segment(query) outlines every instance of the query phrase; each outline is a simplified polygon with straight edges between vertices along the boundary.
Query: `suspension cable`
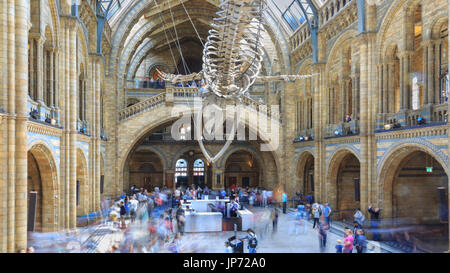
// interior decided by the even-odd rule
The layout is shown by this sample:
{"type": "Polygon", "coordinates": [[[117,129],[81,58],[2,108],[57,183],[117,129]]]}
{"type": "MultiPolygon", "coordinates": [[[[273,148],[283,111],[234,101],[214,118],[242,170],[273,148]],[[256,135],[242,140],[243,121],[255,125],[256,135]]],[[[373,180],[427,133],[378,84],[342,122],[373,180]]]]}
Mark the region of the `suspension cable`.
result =
{"type": "Polygon", "coordinates": [[[194,31],[195,31],[198,38],[203,47],[204,47],[204,44],[197,30],[197,29],[194,24],[184,4],[182,0],[179,0],[183,7],[193,27],[194,31]]]}
{"type": "Polygon", "coordinates": [[[180,74],[173,52],[171,47],[170,42],[168,38],[168,36],[166,32],[165,25],[166,25],[164,20],[163,19],[161,14],[162,12],[160,7],[157,3],[156,0],[153,0],[155,4],[155,6],[160,10],[159,15],[162,25],[163,23],[163,28],[166,40],[168,44],[173,61],[175,68],[177,72],[177,74],[180,74]]]}
{"type": "Polygon", "coordinates": [[[180,54],[181,60],[183,64],[184,69],[186,74],[190,74],[190,72],[185,61],[181,48],[181,46],[179,42],[179,38],[177,32],[173,15],[172,10],[170,4],[170,2],[168,2],[169,10],[171,17],[175,34],[176,37],[175,42],[175,43],[180,54]]]}

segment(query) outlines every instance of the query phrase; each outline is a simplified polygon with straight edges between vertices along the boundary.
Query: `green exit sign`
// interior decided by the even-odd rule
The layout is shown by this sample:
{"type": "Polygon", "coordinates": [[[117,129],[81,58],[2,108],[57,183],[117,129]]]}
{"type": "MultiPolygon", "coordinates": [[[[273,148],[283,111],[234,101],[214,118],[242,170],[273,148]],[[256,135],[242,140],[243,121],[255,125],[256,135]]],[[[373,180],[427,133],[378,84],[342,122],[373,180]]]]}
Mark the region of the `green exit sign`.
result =
{"type": "Polygon", "coordinates": [[[428,173],[432,173],[433,171],[433,167],[426,167],[426,172],[428,173]]]}

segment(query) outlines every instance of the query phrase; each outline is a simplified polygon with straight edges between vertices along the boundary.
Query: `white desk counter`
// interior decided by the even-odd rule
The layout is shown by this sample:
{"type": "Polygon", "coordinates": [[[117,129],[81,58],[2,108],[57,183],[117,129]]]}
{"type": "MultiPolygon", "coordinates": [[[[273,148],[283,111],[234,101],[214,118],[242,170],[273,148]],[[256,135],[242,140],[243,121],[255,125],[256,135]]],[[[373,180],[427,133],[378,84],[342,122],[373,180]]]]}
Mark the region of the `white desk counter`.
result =
{"type": "Polygon", "coordinates": [[[254,216],[252,212],[246,209],[244,210],[238,210],[237,213],[238,217],[241,217],[242,219],[242,231],[245,231],[250,228],[251,229],[255,228],[254,227],[254,220],[253,222],[254,217],[252,216],[254,216]]]}
{"type": "Polygon", "coordinates": [[[210,210],[208,206],[208,204],[212,203],[214,204],[224,202],[229,202],[229,199],[221,199],[215,200],[217,199],[214,199],[210,200],[186,200],[189,202],[187,203],[182,202],[182,208],[185,209],[186,209],[188,205],[190,209],[194,209],[197,212],[209,212],[210,210]]]}
{"type": "Polygon", "coordinates": [[[185,223],[184,232],[215,232],[222,231],[222,213],[218,212],[198,212],[194,214],[190,212],[185,212],[185,223]]]}

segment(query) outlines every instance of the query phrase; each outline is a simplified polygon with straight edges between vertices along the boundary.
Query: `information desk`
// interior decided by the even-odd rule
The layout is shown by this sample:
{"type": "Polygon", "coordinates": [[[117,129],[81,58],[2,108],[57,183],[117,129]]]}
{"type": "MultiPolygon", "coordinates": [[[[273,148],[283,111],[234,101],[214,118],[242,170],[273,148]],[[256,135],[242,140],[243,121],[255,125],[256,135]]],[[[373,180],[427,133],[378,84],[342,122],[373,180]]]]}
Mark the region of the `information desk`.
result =
{"type": "Polygon", "coordinates": [[[217,232],[222,231],[222,213],[218,212],[201,212],[193,213],[188,210],[185,214],[185,223],[184,232],[217,232]]]}
{"type": "Polygon", "coordinates": [[[253,229],[254,227],[254,223],[253,218],[254,220],[253,214],[252,212],[246,209],[244,210],[238,210],[237,213],[238,217],[241,217],[242,219],[242,231],[247,231],[248,228],[253,229]]]}
{"type": "Polygon", "coordinates": [[[188,203],[182,202],[182,208],[185,209],[189,206],[189,209],[193,209],[197,212],[209,212],[211,211],[209,207],[208,208],[208,204],[215,204],[223,202],[228,202],[231,200],[227,199],[213,199],[211,200],[188,200],[187,199],[188,203]]]}

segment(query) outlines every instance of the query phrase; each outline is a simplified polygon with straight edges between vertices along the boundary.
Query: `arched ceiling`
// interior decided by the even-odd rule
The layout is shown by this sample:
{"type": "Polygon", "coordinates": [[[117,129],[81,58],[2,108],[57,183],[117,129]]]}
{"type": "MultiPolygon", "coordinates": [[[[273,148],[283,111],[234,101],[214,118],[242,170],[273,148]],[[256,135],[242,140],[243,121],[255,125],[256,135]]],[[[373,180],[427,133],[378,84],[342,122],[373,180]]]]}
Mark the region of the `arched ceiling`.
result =
{"type": "MultiPolygon", "coordinates": [[[[127,78],[132,77],[144,59],[149,56],[172,49],[175,61],[166,60],[172,64],[178,62],[179,54],[178,43],[184,56],[189,50],[186,45],[192,45],[194,41],[200,46],[206,40],[210,26],[216,14],[220,0],[115,0],[120,2],[120,8],[115,9],[114,13],[107,16],[110,25],[113,31],[112,40],[112,49],[109,62],[109,74],[127,78]]],[[[280,26],[279,22],[274,22],[273,12],[265,20],[266,35],[264,41],[265,52],[269,54],[266,59],[270,62],[277,62],[279,66],[278,71],[273,71],[273,68],[266,67],[266,71],[279,72],[290,71],[289,54],[285,45],[287,34],[280,26]]],[[[265,62],[265,67],[269,63],[265,62]]]]}

